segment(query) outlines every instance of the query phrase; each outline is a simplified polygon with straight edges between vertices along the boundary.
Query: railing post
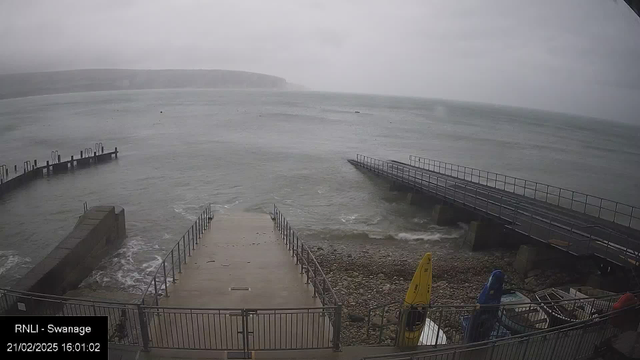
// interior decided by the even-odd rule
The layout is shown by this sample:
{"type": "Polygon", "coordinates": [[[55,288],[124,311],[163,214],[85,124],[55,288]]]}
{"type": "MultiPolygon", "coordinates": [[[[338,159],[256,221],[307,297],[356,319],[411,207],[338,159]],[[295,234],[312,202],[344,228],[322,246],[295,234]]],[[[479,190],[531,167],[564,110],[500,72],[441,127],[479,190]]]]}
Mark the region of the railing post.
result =
{"type": "Polygon", "coordinates": [[[309,272],[310,264],[309,249],[307,249],[306,269],[306,284],[309,284],[310,282],[309,272]]]}
{"type": "MultiPolygon", "coordinates": [[[[182,258],[180,250],[180,241],[178,241],[178,247],[177,245],[178,253],[178,273],[180,274],[181,272],[182,258]]],[[[184,240],[184,237],[183,238],[184,240]]]]}
{"type": "Polygon", "coordinates": [[[298,263],[299,265],[299,239],[296,235],[295,253],[296,266],[298,263]]]}
{"type": "Polygon", "coordinates": [[[140,325],[140,331],[141,333],[143,350],[147,352],[149,351],[149,344],[150,340],[149,335],[149,331],[143,306],[139,304],[137,306],[138,317],[140,325]]]}
{"type": "Polygon", "coordinates": [[[153,278],[154,286],[154,294],[155,302],[156,306],[159,306],[158,300],[158,296],[157,285],[156,277],[154,274],[154,280],[153,278]]]}
{"type": "Polygon", "coordinates": [[[173,248],[171,252],[172,268],[172,283],[175,283],[175,268],[174,257],[174,253],[173,248]]]}
{"type": "Polygon", "coordinates": [[[335,309],[334,319],[333,338],[333,351],[340,351],[341,349],[340,343],[341,327],[341,323],[342,305],[338,304],[335,309]]]}
{"type": "Polygon", "coordinates": [[[196,220],[195,225],[196,225],[195,230],[195,244],[198,244],[198,242],[200,235],[200,218],[199,216],[196,220]]]}
{"type": "Polygon", "coordinates": [[[313,294],[312,298],[316,298],[317,296],[317,272],[318,272],[317,268],[317,264],[314,260],[313,266],[314,270],[313,271],[313,281],[312,279],[313,294]]]}
{"type": "Polygon", "coordinates": [[[163,272],[165,288],[165,294],[168,298],[169,297],[168,288],[167,277],[166,266],[166,262],[164,259],[162,263],[163,265],[163,272]]]}

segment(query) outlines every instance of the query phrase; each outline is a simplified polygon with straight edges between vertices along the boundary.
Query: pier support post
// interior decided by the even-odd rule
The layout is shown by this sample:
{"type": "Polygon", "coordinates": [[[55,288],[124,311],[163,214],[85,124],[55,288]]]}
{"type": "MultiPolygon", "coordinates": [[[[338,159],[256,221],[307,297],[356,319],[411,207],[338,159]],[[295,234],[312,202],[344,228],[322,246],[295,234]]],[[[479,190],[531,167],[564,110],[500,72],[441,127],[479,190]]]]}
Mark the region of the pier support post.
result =
{"type": "Polygon", "coordinates": [[[486,249],[495,246],[501,242],[503,234],[503,226],[486,220],[484,221],[473,221],[470,223],[468,231],[465,237],[465,242],[471,251],[476,251],[486,249]]]}
{"type": "Polygon", "coordinates": [[[428,195],[421,192],[412,192],[407,195],[407,200],[409,204],[421,207],[431,207],[441,202],[437,198],[428,195]]]}
{"type": "Polygon", "coordinates": [[[432,215],[434,222],[439,226],[448,226],[456,224],[457,222],[454,215],[454,210],[452,206],[443,204],[439,204],[434,207],[432,215]]]}
{"type": "Polygon", "coordinates": [[[391,183],[390,188],[389,190],[393,192],[413,192],[414,189],[411,187],[401,183],[395,181],[391,183]]]}
{"type": "Polygon", "coordinates": [[[439,226],[450,226],[455,225],[460,222],[467,223],[478,219],[478,215],[467,209],[459,207],[446,203],[440,203],[442,204],[435,205],[433,209],[432,216],[434,223],[439,226]]]}
{"type": "Polygon", "coordinates": [[[514,268],[521,274],[526,275],[527,272],[537,267],[546,265],[546,264],[559,261],[565,263],[575,261],[575,257],[561,250],[548,246],[521,245],[518,251],[514,264],[514,268]]]}
{"type": "Polygon", "coordinates": [[[514,268],[521,274],[525,275],[534,268],[535,263],[537,255],[537,248],[533,246],[527,245],[523,245],[519,249],[514,264],[514,268]]]}

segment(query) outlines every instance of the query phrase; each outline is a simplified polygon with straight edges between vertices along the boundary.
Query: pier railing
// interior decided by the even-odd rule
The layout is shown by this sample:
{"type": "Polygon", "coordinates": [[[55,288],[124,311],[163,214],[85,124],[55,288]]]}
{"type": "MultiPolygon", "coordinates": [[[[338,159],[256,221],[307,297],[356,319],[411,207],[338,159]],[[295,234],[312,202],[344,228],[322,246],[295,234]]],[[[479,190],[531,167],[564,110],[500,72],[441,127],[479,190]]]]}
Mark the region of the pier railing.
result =
{"type": "Polygon", "coordinates": [[[295,260],[296,264],[300,266],[300,273],[305,275],[307,284],[311,284],[313,289],[313,297],[318,297],[323,306],[328,309],[327,315],[330,320],[333,330],[333,346],[335,350],[340,350],[340,338],[341,324],[342,306],[324,273],[310,249],[299,237],[298,233],[291,227],[288,221],[274,203],[273,214],[275,227],[285,245],[290,252],[295,260]]]}
{"type": "Polygon", "coordinates": [[[410,165],[434,172],[520,195],[589,215],[631,228],[640,229],[640,210],[634,206],[588,194],[539,182],[498,173],[450,163],[418,156],[410,155],[409,160],[410,165]]]}
{"type": "MultiPolygon", "coordinates": [[[[423,333],[424,345],[440,346],[447,345],[456,345],[485,340],[502,338],[536,331],[569,323],[573,323],[613,311],[614,303],[625,293],[620,293],[594,297],[540,302],[542,301],[523,302],[515,304],[504,303],[497,305],[426,305],[422,314],[429,321],[423,333]],[[494,316],[496,320],[487,326],[480,321],[471,320],[494,316]]],[[[398,345],[403,324],[399,328],[399,319],[411,320],[412,313],[404,307],[402,300],[371,307],[368,312],[367,327],[368,342],[377,344],[398,345]]]]}
{"type": "Polygon", "coordinates": [[[544,242],[575,255],[596,255],[627,267],[634,266],[640,259],[640,242],[624,234],[602,227],[585,226],[585,222],[569,216],[559,215],[546,209],[527,203],[506,192],[500,192],[462,180],[396,162],[377,159],[358,154],[354,163],[376,174],[381,174],[407,187],[425,192],[447,201],[501,222],[515,231],[544,242]]]}
{"type": "Polygon", "coordinates": [[[455,360],[461,359],[510,360],[541,359],[568,360],[583,359],[595,353],[599,353],[606,348],[605,341],[625,331],[634,331],[634,336],[638,323],[639,305],[629,307],[617,310],[585,320],[556,327],[509,337],[492,339],[486,341],[413,351],[364,357],[363,360],[383,359],[388,360],[455,360]],[[618,321],[621,319],[632,319],[623,325],[618,321]]]}
{"type": "Polygon", "coordinates": [[[201,237],[209,227],[210,223],[214,216],[211,209],[211,204],[207,204],[196,220],[192,225],[180,238],[166,254],[160,263],[148,284],[144,290],[140,300],[143,305],[148,303],[147,296],[153,296],[153,304],[158,307],[160,296],[169,296],[168,283],[175,283],[177,279],[177,274],[182,274],[182,266],[187,263],[188,257],[191,257],[192,252],[195,251],[201,237]]]}

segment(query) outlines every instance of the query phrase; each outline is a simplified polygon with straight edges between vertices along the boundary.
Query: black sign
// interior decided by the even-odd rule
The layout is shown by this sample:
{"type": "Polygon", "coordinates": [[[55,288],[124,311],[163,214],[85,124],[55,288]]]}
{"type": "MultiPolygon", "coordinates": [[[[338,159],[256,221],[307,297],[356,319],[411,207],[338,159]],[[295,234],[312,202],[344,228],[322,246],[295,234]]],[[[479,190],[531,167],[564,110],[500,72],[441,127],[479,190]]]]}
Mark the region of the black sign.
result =
{"type": "Polygon", "coordinates": [[[54,358],[69,359],[108,359],[108,316],[0,316],[0,338],[2,342],[0,354],[0,359],[50,359],[54,358]]]}

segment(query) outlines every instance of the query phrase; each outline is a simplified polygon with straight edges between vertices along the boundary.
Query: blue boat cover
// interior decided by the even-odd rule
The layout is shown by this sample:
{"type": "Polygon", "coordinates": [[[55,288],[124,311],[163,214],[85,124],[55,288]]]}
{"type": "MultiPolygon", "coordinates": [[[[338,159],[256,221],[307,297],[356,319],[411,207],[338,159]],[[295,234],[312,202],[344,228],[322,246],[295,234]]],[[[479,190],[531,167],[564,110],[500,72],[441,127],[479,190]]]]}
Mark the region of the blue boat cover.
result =
{"type": "Polygon", "coordinates": [[[491,274],[488,281],[484,286],[482,290],[477,299],[477,303],[483,305],[500,304],[503,290],[504,278],[504,273],[500,270],[494,270],[491,274]]]}
{"type": "MultiPolygon", "coordinates": [[[[468,325],[464,334],[465,342],[470,343],[488,340],[491,336],[498,317],[498,306],[494,307],[484,307],[474,311],[471,316],[468,325]]],[[[477,303],[481,305],[500,305],[503,290],[504,276],[502,270],[494,270],[478,296],[477,303]]]]}

